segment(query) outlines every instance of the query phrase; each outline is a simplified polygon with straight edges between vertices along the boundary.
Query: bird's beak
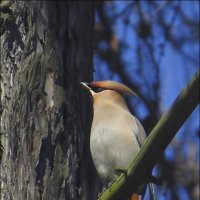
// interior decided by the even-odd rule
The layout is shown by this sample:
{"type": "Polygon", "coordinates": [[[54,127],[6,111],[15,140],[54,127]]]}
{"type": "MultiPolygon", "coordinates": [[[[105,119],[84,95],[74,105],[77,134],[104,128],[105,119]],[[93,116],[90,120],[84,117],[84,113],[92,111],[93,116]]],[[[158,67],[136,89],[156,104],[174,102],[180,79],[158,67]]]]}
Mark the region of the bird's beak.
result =
{"type": "Polygon", "coordinates": [[[92,90],[91,89],[88,85],[88,83],[82,82],[80,82],[81,85],[88,90],[92,90]]]}
{"type": "Polygon", "coordinates": [[[92,95],[96,93],[93,91],[92,90],[88,85],[88,83],[82,82],[80,82],[81,85],[89,91],[92,95]]]}

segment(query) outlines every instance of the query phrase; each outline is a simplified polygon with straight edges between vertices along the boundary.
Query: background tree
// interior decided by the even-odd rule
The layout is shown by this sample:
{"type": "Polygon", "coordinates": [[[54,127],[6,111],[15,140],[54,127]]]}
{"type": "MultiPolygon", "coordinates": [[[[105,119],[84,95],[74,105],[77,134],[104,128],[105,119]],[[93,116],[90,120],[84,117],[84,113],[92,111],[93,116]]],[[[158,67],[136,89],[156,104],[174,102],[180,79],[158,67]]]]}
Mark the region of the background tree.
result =
{"type": "Polygon", "coordinates": [[[80,81],[92,81],[92,75],[93,32],[94,18],[94,4],[91,2],[61,2],[39,1],[1,1],[1,8],[1,85],[1,140],[3,147],[3,154],[0,171],[1,177],[1,199],[95,199],[95,189],[98,185],[93,184],[95,178],[92,174],[92,166],[89,162],[86,142],[89,130],[90,112],[87,95],[82,94],[80,87],[80,81]]]}

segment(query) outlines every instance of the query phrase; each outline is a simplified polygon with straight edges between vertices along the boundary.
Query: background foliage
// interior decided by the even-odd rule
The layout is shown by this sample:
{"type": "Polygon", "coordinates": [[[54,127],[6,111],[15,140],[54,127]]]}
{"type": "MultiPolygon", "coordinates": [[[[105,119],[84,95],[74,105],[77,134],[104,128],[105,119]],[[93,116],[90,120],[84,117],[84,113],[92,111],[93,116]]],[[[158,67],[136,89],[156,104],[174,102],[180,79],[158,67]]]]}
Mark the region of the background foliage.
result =
{"type": "MultiPolygon", "coordinates": [[[[132,98],[128,100],[131,111],[139,118],[148,134],[162,115],[170,106],[178,94],[199,68],[199,1],[102,1],[97,3],[95,31],[94,46],[95,44],[94,75],[94,80],[104,80],[109,79],[122,82],[131,87],[140,97],[140,99],[132,98]]],[[[199,105],[174,139],[159,162],[153,172],[163,179],[163,186],[156,186],[157,199],[171,199],[176,200],[181,199],[199,199],[199,105]]]]}

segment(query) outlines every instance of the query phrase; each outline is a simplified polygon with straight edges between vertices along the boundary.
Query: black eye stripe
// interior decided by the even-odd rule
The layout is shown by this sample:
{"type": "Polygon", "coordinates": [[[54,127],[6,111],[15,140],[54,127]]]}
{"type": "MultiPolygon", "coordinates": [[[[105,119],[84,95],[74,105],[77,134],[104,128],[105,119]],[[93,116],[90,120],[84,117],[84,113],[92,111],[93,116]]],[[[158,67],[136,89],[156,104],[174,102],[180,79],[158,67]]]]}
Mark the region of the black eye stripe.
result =
{"type": "Polygon", "coordinates": [[[93,87],[92,90],[97,93],[102,92],[104,89],[105,91],[105,88],[95,87],[93,87]]]}
{"type": "Polygon", "coordinates": [[[91,85],[88,86],[96,93],[102,92],[103,91],[107,89],[107,88],[100,87],[96,87],[91,85]]]}

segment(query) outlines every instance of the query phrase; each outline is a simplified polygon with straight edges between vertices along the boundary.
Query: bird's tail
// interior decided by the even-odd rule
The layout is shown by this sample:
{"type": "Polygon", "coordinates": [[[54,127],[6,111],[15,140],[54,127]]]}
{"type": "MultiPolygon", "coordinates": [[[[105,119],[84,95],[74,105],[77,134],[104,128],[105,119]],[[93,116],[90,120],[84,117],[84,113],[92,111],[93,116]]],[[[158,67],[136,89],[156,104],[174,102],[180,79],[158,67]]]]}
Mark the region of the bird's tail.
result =
{"type": "Polygon", "coordinates": [[[150,200],[156,200],[155,195],[155,193],[153,183],[150,183],[148,184],[149,188],[150,196],[150,200]]]}
{"type": "Polygon", "coordinates": [[[142,200],[142,196],[139,195],[135,193],[133,195],[132,193],[130,200],[142,200]]]}

